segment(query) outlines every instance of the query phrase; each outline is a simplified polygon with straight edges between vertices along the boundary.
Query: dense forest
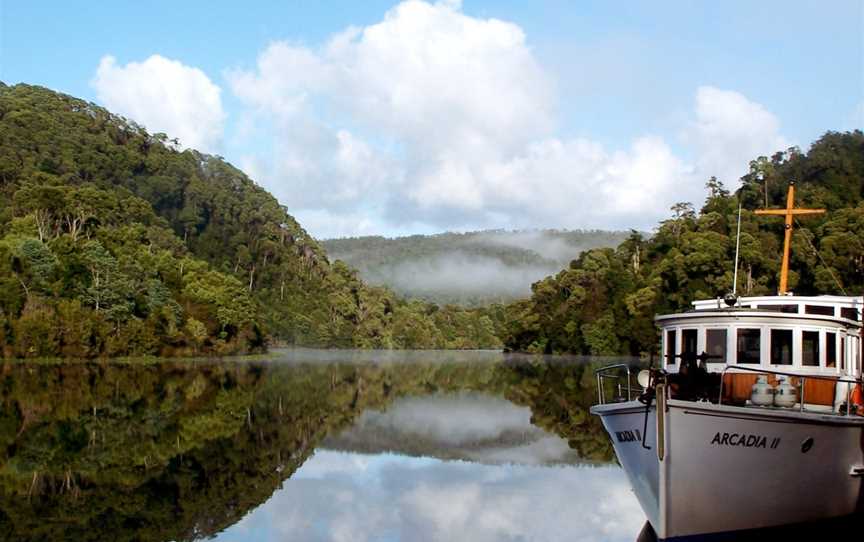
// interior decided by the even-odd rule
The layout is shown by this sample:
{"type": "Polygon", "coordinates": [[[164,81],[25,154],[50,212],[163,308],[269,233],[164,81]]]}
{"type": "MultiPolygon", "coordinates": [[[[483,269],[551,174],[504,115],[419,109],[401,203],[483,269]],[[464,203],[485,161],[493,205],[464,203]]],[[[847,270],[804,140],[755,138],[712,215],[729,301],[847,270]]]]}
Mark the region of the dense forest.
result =
{"type": "Polygon", "coordinates": [[[796,148],[753,160],[739,190],[732,194],[715,178],[707,181],[708,196],[699,210],[689,203],[679,203],[672,207],[673,216],[663,222],[649,239],[635,232],[615,249],[593,249],[584,253],[561,272],[533,284],[531,298],[509,305],[504,341],[509,349],[542,352],[570,352],[599,355],[625,353],[636,355],[654,352],[657,340],[652,316],[687,308],[694,299],[719,297],[732,290],[736,230],[739,201],[743,206],[739,272],[737,288],[739,295],[776,295],[784,232],[782,219],[754,214],[756,208],[785,207],[788,181],[796,181],[796,205],[800,207],[825,207],[828,214],[798,219],[793,239],[789,286],[797,294],[861,295],[864,290],[864,133],[857,131],[845,133],[827,132],[805,153],[796,148]]]}
{"type": "Polygon", "coordinates": [[[272,196],[220,157],[179,149],[177,143],[95,105],[41,87],[0,85],[0,351],[3,357],[84,357],[216,354],[261,351],[271,342],[324,347],[389,348],[506,348],[520,351],[595,354],[646,354],[655,349],[654,313],[684,309],[694,299],[721,296],[732,288],[735,226],[739,201],[744,206],[738,291],[746,295],[776,293],[783,228],[778,220],[753,215],[755,208],[783,206],[788,180],[798,181],[798,205],[828,208],[827,215],[800,219],[794,239],[791,286],[796,293],[862,293],[864,286],[864,133],[826,133],[806,153],[794,148],[754,160],[734,195],[715,179],[707,181],[708,196],[700,209],[682,201],[650,237],[638,232],[483,232],[390,240],[379,238],[328,241],[331,251],[360,268],[374,282],[393,284],[395,275],[405,279],[403,293],[427,299],[407,299],[384,286],[370,286],[346,262],[329,260],[323,249],[272,196]],[[488,295],[481,288],[514,280],[527,285],[525,268],[540,278],[578,253],[566,269],[534,283],[524,299],[511,301],[512,293],[488,295]],[[456,260],[455,276],[437,266],[456,260]],[[423,282],[423,274],[439,278],[439,284],[423,282]],[[438,303],[457,300],[482,307],[438,303]]]}
{"type": "Polygon", "coordinates": [[[79,363],[42,365],[38,372],[23,364],[5,364],[0,376],[0,540],[108,540],[127,541],[198,540],[212,536],[237,522],[268,498],[309,459],[325,438],[349,427],[367,409],[385,410],[400,397],[471,391],[503,398],[531,409],[533,423],[565,439],[580,459],[611,462],[612,449],[598,418],[587,414],[594,397],[592,365],[535,361],[531,363],[405,363],[325,364],[172,362],[152,363],[79,363]]]}
{"type": "Polygon", "coordinates": [[[467,306],[481,306],[512,301],[530,295],[530,284],[559,270],[586,249],[616,246],[627,238],[628,232],[593,230],[527,230],[519,231],[487,230],[463,233],[448,233],[390,238],[374,236],[323,240],[322,244],[331,258],[342,260],[358,270],[362,279],[368,283],[387,287],[406,297],[423,299],[435,303],[451,303],[467,306]]]}
{"type": "Polygon", "coordinates": [[[388,289],[364,285],[355,271],[340,262],[331,263],[320,246],[271,195],[221,158],[179,148],[163,134],[154,134],[96,105],[37,86],[0,84],[0,352],[4,357],[222,354],[262,350],[271,338],[287,343],[315,346],[377,348],[498,348],[502,307],[474,310],[403,300],[388,289]]]}

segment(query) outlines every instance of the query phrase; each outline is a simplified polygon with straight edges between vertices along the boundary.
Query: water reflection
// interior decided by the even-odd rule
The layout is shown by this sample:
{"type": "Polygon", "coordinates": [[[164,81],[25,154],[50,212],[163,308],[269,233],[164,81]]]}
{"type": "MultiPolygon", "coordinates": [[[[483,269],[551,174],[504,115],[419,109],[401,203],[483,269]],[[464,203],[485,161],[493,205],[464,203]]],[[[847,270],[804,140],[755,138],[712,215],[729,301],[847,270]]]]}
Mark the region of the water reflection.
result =
{"type": "Polygon", "coordinates": [[[586,413],[594,394],[591,364],[502,358],[489,353],[398,354],[288,351],[261,362],[177,362],[153,364],[62,364],[42,366],[0,365],[0,540],[195,540],[219,534],[226,540],[341,540],[351,528],[350,539],[401,540],[428,539],[551,539],[558,528],[562,538],[614,540],[619,526],[633,539],[642,517],[618,467],[572,467],[576,463],[612,461],[611,448],[598,422],[586,413]]]}
{"type": "Polygon", "coordinates": [[[351,428],[324,440],[322,448],[368,453],[396,452],[407,455],[464,460],[490,464],[513,463],[537,465],[580,462],[580,455],[569,447],[566,440],[557,435],[550,434],[531,423],[531,408],[513,404],[505,399],[476,392],[462,392],[396,399],[386,411],[366,410],[351,428]]]}
{"type": "Polygon", "coordinates": [[[614,466],[546,467],[516,465],[494,466],[390,454],[371,455],[325,451],[317,453],[264,505],[216,539],[228,542],[294,540],[337,541],[395,540],[438,541],[465,540],[474,542],[508,540],[634,542],[644,519],[622,472],[614,466]]]}

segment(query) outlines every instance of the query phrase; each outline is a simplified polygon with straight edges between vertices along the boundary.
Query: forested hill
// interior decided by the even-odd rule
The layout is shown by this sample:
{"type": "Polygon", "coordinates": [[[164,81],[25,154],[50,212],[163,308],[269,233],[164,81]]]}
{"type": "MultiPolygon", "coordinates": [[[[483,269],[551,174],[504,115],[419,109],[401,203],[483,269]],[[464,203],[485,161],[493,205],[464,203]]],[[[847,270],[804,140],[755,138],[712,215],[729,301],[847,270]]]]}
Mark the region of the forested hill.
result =
{"type": "Polygon", "coordinates": [[[713,178],[707,184],[709,195],[699,210],[684,202],[673,206],[673,216],[662,222],[651,239],[635,234],[614,249],[595,249],[584,253],[566,269],[533,285],[531,298],[509,306],[505,345],[514,350],[602,354],[651,352],[658,341],[652,319],[655,314],[687,309],[693,299],[718,297],[732,290],[737,204],[743,201],[742,227],[738,292],[744,295],[776,295],[784,231],[781,218],[754,215],[753,210],[764,207],[784,207],[789,180],[796,181],[796,205],[800,207],[826,207],[826,215],[801,218],[797,221],[792,250],[790,288],[797,294],[837,294],[860,295],[864,292],[864,133],[857,131],[846,133],[827,132],[806,153],[793,149],[753,160],[738,192],[731,194],[713,178]]]}
{"type": "Polygon", "coordinates": [[[190,150],[182,151],[163,134],[150,134],[140,126],[90,103],[37,86],[0,84],[0,351],[5,356],[61,356],[82,357],[151,354],[221,353],[262,349],[270,336],[294,344],[322,346],[388,347],[489,347],[499,345],[490,318],[456,308],[403,302],[386,289],[367,287],[347,265],[330,263],[321,247],[272,196],[223,159],[190,150]]]}
{"type": "Polygon", "coordinates": [[[488,230],[463,233],[448,233],[390,238],[374,236],[324,240],[323,244],[331,258],[343,260],[359,271],[362,278],[372,284],[388,286],[401,295],[442,303],[457,303],[465,305],[483,305],[495,302],[505,302],[530,295],[530,284],[564,267],[584,250],[600,247],[614,247],[627,238],[627,232],[592,230],[541,230],[519,231],[488,230]]]}

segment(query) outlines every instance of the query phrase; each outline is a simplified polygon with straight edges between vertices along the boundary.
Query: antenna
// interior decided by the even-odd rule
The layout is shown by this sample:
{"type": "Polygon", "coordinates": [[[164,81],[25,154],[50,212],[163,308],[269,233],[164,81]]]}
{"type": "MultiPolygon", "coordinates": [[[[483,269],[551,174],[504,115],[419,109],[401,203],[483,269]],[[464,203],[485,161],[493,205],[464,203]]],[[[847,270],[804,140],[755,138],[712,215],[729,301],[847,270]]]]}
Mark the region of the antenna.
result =
{"type": "Polygon", "coordinates": [[[734,265],[733,288],[732,294],[736,297],[737,289],[737,281],[739,256],[740,240],[741,226],[742,204],[743,203],[739,195],[739,206],[738,215],[737,230],[736,241],[735,258],[734,265]]]}

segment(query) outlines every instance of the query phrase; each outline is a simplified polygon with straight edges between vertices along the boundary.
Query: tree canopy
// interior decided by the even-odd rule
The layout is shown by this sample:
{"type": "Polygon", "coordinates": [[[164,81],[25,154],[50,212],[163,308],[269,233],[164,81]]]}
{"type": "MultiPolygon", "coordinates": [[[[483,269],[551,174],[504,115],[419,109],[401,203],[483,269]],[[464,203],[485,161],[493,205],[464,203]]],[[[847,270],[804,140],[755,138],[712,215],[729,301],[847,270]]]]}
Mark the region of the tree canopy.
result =
{"type": "Polygon", "coordinates": [[[335,347],[388,348],[471,348],[500,346],[496,329],[491,329],[488,315],[501,313],[406,302],[387,289],[367,287],[347,265],[330,263],[322,248],[272,196],[223,159],[190,150],[180,151],[161,134],[150,134],[140,126],[90,103],[39,87],[21,84],[9,87],[0,83],[0,352],[7,357],[56,356],[81,357],[245,352],[263,349],[270,338],[292,344],[335,347]]]}

